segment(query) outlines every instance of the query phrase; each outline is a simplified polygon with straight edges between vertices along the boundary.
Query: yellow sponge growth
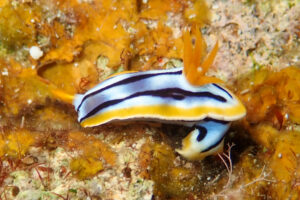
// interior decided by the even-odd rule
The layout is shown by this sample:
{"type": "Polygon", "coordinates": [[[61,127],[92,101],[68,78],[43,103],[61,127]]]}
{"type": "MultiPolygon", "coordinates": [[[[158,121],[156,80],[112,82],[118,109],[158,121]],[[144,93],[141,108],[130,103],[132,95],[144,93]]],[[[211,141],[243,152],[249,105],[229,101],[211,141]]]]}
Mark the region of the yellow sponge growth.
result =
{"type": "Polygon", "coordinates": [[[193,169],[174,165],[176,157],[173,150],[169,145],[150,142],[147,142],[143,145],[139,161],[141,168],[145,170],[141,172],[141,176],[154,180],[156,184],[155,187],[154,193],[164,199],[168,197],[172,197],[175,199],[183,199],[187,197],[192,191],[194,187],[198,182],[198,179],[194,170],[193,169]]]}
{"type": "Polygon", "coordinates": [[[19,131],[9,133],[8,135],[1,135],[0,140],[0,157],[4,156],[8,156],[14,158],[20,158],[25,155],[29,148],[34,144],[35,140],[34,135],[28,131],[22,130],[17,130],[19,131]]]}
{"type": "Polygon", "coordinates": [[[104,143],[95,137],[94,136],[90,136],[81,132],[69,132],[68,148],[79,153],[79,156],[74,158],[71,162],[70,165],[71,170],[76,174],[79,179],[84,179],[92,176],[96,174],[103,169],[103,161],[110,165],[114,165],[116,161],[116,154],[104,143]]]}
{"type": "Polygon", "coordinates": [[[73,159],[70,164],[70,169],[74,172],[76,172],[77,177],[80,179],[84,179],[86,178],[94,175],[103,169],[103,165],[102,162],[93,158],[87,158],[82,157],[74,159],[73,159]]]}

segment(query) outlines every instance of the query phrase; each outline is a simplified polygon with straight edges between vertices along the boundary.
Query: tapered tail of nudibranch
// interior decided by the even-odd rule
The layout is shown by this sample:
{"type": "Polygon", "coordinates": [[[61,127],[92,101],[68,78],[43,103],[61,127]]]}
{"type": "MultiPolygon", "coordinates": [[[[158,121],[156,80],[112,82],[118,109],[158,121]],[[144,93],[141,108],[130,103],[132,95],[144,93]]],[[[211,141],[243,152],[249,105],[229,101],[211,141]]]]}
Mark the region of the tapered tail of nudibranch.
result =
{"type": "Polygon", "coordinates": [[[54,96],[62,101],[67,103],[72,104],[75,98],[75,96],[67,93],[63,91],[56,88],[51,88],[51,91],[54,96]]]}
{"type": "Polygon", "coordinates": [[[60,100],[61,101],[69,104],[73,104],[74,98],[75,100],[75,95],[70,94],[66,92],[65,91],[58,88],[54,84],[43,78],[41,78],[41,81],[46,83],[48,86],[49,91],[50,91],[55,98],[60,100]]]}

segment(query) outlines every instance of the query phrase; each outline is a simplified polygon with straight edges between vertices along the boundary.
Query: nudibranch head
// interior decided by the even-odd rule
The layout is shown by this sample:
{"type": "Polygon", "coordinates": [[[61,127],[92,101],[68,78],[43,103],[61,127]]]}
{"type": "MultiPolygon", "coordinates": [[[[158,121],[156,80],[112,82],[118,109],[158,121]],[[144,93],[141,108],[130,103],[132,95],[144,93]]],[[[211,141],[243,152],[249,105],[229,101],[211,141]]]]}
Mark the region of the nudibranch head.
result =
{"type": "MultiPolygon", "coordinates": [[[[187,30],[184,34],[184,56],[183,60],[184,64],[183,74],[187,81],[194,87],[202,87],[205,85],[213,83],[212,85],[228,94],[232,98],[227,102],[232,102],[231,104],[227,103],[223,104],[225,106],[220,113],[216,111],[220,108],[217,104],[209,109],[207,113],[212,113],[207,115],[209,118],[206,120],[202,120],[195,125],[195,129],[184,138],[182,142],[182,149],[175,150],[184,157],[190,160],[200,160],[209,155],[217,154],[223,150],[224,136],[230,126],[230,122],[236,120],[240,119],[246,115],[246,109],[239,99],[236,96],[226,89],[218,85],[217,83],[223,83],[220,79],[213,77],[207,77],[206,72],[212,64],[216,55],[218,48],[218,41],[215,45],[204,61],[201,60],[203,56],[202,53],[205,46],[201,33],[197,27],[193,26],[191,31],[194,35],[195,39],[194,46],[191,41],[191,35],[187,30]]],[[[219,92],[220,95],[223,92],[219,92]]]]}
{"type": "Polygon", "coordinates": [[[230,126],[230,122],[211,119],[208,118],[204,120],[196,125],[194,130],[189,133],[188,136],[183,139],[182,144],[182,149],[176,149],[176,151],[184,157],[190,160],[200,160],[210,155],[214,155],[223,151],[224,140],[224,136],[230,126]]]}

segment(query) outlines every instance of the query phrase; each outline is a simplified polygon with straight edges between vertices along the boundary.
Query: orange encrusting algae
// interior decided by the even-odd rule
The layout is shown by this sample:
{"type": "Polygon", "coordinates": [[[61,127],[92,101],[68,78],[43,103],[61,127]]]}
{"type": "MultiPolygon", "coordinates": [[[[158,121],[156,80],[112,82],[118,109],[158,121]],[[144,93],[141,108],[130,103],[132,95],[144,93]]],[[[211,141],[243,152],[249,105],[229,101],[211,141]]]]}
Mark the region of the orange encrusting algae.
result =
{"type": "Polygon", "coordinates": [[[300,84],[299,80],[300,72],[300,68],[291,66],[277,72],[273,72],[266,69],[261,69],[238,80],[237,88],[241,91],[239,96],[248,110],[246,118],[243,120],[244,126],[248,131],[250,136],[256,143],[260,145],[263,150],[259,155],[263,161],[271,176],[269,178],[272,183],[268,188],[268,191],[272,191],[269,198],[280,199],[299,199],[299,192],[300,162],[299,158],[300,150],[300,134],[299,130],[300,106],[300,84]]]}
{"type": "Polygon", "coordinates": [[[291,66],[278,72],[273,72],[263,69],[255,72],[249,76],[240,79],[237,84],[239,92],[242,91],[242,94],[238,95],[247,108],[247,121],[252,124],[263,122],[270,122],[276,127],[283,128],[289,125],[290,121],[297,124],[300,116],[299,103],[300,105],[300,97],[299,93],[300,89],[300,81],[297,79],[300,75],[300,68],[291,66]]]}

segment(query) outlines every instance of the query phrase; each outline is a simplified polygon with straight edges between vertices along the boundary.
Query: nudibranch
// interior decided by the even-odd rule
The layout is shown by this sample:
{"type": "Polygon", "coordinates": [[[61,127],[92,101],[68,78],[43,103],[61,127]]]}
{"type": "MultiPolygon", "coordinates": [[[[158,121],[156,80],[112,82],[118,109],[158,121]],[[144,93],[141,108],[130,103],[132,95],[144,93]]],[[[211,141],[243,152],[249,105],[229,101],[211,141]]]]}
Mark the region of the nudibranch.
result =
{"type": "Polygon", "coordinates": [[[208,155],[215,154],[223,150],[224,136],[230,125],[231,121],[237,120],[241,118],[245,115],[246,111],[244,106],[234,94],[220,84],[221,81],[217,78],[204,76],[206,72],[212,63],[216,54],[218,47],[218,42],[203,62],[201,61],[204,42],[199,29],[193,28],[194,44],[192,44],[191,35],[187,30],[184,34],[184,67],[164,70],[158,70],[139,72],[131,72],[119,74],[108,78],[84,94],[78,94],[73,97],[73,104],[78,114],[78,120],[83,127],[92,127],[112,122],[136,120],[149,121],[153,121],[172,124],[179,124],[194,128],[182,141],[182,149],[175,150],[184,157],[190,160],[201,159],[208,155]]]}

